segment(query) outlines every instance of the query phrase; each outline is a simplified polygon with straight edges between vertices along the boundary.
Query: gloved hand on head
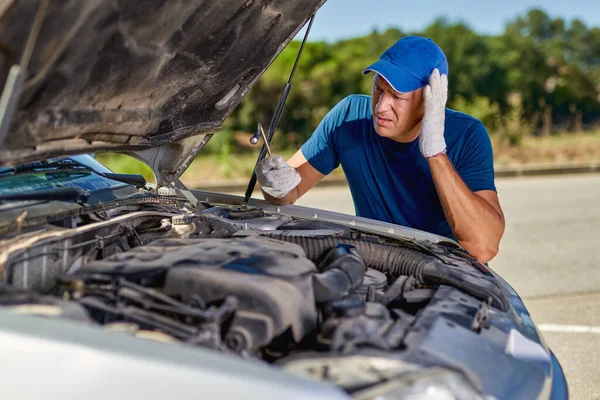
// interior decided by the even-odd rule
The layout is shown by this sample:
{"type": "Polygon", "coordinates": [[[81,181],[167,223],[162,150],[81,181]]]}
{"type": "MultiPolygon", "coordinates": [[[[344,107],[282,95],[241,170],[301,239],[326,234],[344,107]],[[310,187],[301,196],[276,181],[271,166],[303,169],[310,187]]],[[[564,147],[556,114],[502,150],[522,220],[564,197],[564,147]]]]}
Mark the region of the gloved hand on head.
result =
{"type": "Polygon", "coordinates": [[[289,165],[279,156],[272,156],[264,159],[258,163],[255,169],[258,181],[264,192],[275,198],[283,198],[295,188],[301,182],[301,177],[297,170],[289,165]]]}
{"type": "Polygon", "coordinates": [[[448,91],[448,82],[447,75],[440,75],[439,69],[435,68],[431,74],[429,84],[424,89],[424,114],[419,140],[420,149],[423,156],[429,158],[445,153],[446,149],[446,145],[444,137],[445,111],[448,91]]]}

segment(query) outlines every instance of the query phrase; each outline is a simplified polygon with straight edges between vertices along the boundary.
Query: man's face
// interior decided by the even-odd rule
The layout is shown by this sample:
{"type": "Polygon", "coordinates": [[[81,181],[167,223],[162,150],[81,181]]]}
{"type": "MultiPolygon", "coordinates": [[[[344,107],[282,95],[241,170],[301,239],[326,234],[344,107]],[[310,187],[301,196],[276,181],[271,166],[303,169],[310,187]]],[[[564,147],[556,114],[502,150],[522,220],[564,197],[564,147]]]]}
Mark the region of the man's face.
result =
{"type": "Polygon", "coordinates": [[[418,134],[418,126],[422,119],[424,114],[423,95],[423,87],[414,91],[405,93],[395,91],[389,83],[377,73],[374,80],[372,92],[372,107],[373,121],[376,132],[381,136],[386,137],[401,142],[409,142],[415,139],[418,134]]]}

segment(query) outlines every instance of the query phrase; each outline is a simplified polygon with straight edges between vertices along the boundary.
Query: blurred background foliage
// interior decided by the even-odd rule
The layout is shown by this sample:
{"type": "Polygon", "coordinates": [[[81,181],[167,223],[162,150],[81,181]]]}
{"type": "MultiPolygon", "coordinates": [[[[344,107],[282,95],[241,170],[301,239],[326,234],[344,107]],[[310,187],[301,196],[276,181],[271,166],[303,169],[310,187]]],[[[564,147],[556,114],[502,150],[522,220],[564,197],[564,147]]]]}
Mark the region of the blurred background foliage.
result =
{"type": "MultiPolygon", "coordinates": [[[[362,75],[362,70],[377,59],[386,49],[404,35],[430,36],[446,53],[449,63],[449,107],[474,116],[483,122],[491,136],[497,165],[524,163],[598,160],[600,152],[600,27],[589,27],[579,20],[568,21],[550,17],[543,10],[534,9],[508,23],[503,34],[495,36],[480,35],[464,23],[438,19],[420,32],[405,32],[394,28],[381,32],[375,31],[365,36],[334,42],[308,42],[304,49],[272,147],[286,159],[307,140],[326,113],[345,96],[355,93],[370,94],[373,75],[362,75]]],[[[225,122],[221,131],[213,137],[182,178],[189,183],[250,177],[259,148],[248,144],[258,122],[268,127],[300,47],[300,41],[291,41],[225,122]]],[[[149,179],[152,175],[149,169],[126,156],[111,154],[98,154],[99,159],[114,170],[121,172],[141,172],[149,179]]]]}
{"type": "MultiPolygon", "coordinates": [[[[534,9],[508,23],[503,34],[498,36],[479,35],[464,23],[438,19],[420,32],[403,32],[397,29],[389,29],[384,32],[375,31],[366,36],[331,43],[321,42],[308,42],[305,47],[275,139],[277,149],[296,149],[309,137],[322,118],[339,100],[352,93],[370,94],[373,75],[364,76],[361,71],[397,40],[406,35],[430,36],[446,53],[449,63],[449,107],[471,114],[483,121],[491,135],[510,145],[518,145],[524,136],[536,136],[591,129],[600,116],[600,28],[587,26],[579,20],[566,21],[560,18],[552,19],[542,10],[534,9]]],[[[215,143],[209,149],[222,152],[220,144],[228,143],[231,151],[243,151],[247,142],[245,133],[254,132],[259,121],[268,126],[283,87],[288,78],[300,45],[299,41],[293,41],[284,50],[224,124],[224,131],[212,139],[215,143]]]]}

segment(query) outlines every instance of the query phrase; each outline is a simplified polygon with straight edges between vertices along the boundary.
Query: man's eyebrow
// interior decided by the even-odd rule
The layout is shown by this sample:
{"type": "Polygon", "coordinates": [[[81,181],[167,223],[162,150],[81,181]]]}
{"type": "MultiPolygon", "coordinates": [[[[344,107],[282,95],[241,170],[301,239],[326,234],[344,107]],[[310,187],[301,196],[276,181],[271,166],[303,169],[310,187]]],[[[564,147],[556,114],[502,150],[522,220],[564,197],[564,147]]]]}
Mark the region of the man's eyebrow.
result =
{"type": "Polygon", "coordinates": [[[399,92],[394,89],[389,84],[385,79],[380,77],[376,75],[374,79],[374,83],[377,87],[385,90],[390,92],[395,96],[403,98],[405,98],[409,97],[407,92],[399,92]]]}

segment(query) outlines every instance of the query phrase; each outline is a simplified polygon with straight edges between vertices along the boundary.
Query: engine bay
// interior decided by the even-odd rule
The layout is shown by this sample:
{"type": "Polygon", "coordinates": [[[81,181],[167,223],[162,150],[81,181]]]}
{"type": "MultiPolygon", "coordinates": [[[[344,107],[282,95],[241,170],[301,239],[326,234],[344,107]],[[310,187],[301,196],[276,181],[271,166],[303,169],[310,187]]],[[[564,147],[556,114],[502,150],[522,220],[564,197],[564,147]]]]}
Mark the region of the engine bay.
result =
{"type": "MultiPolygon", "coordinates": [[[[295,218],[282,213],[268,212],[256,207],[204,204],[204,209],[175,212],[170,206],[146,205],[137,208],[128,203],[120,208],[99,210],[69,223],[62,221],[31,228],[19,235],[19,240],[4,235],[1,267],[0,306],[21,313],[53,318],[64,318],[102,327],[106,330],[151,340],[205,347],[259,361],[283,365],[299,355],[348,354],[363,349],[390,351],[407,348],[407,336],[418,315],[438,298],[446,301],[448,290],[464,291],[462,310],[468,324],[480,317],[481,305],[503,309],[504,296],[492,278],[484,274],[471,257],[452,249],[369,234],[336,223],[295,218]]],[[[486,329],[485,320],[472,329],[486,329]]]]}

